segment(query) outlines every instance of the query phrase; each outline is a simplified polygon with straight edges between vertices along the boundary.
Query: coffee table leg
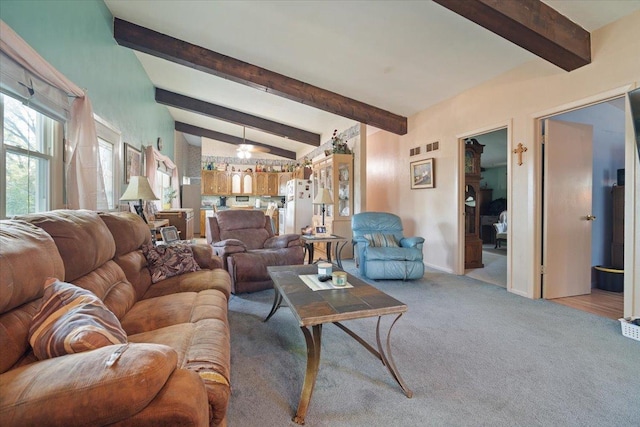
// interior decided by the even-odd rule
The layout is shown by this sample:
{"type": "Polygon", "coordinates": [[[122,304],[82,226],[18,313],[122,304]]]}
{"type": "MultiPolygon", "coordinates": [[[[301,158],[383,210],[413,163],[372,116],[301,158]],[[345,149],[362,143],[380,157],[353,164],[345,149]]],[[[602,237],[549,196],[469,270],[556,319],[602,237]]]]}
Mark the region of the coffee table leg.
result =
{"type": "Polygon", "coordinates": [[[307,347],[307,366],[301,395],[296,414],[291,421],[301,425],[305,424],[305,416],[311,399],[317,376],[320,358],[322,324],[312,326],[312,332],[306,327],[300,327],[304,335],[307,347]]]}
{"type": "Polygon", "coordinates": [[[390,337],[392,328],[403,313],[400,313],[393,322],[389,328],[386,339],[386,354],[381,342],[380,331],[381,315],[378,319],[376,330],[376,339],[379,353],[383,363],[387,368],[390,373],[400,386],[407,397],[410,398],[413,396],[413,392],[407,387],[397,370],[391,354],[390,337]]]}
{"type": "Polygon", "coordinates": [[[280,306],[282,301],[282,296],[278,290],[278,289],[274,287],[274,300],[273,305],[270,312],[263,322],[267,322],[277,310],[280,306]]]}

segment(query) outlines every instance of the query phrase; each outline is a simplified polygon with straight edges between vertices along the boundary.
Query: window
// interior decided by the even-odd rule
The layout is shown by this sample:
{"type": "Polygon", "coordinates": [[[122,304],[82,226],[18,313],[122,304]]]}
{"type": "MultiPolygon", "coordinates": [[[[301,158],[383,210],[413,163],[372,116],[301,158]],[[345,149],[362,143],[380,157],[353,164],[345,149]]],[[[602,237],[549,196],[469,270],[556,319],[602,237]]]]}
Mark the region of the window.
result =
{"type": "Polygon", "coordinates": [[[160,200],[156,202],[156,206],[161,210],[166,204],[171,203],[172,198],[169,197],[173,192],[171,185],[171,177],[168,172],[157,168],[156,172],[155,183],[155,187],[154,192],[160,200]]]}
{"type": "Polygon", "coordinates": [[[113,162],[114,151],[113,144],[101,138],[98,138],[99,146],[99,157],[101,165],[102,177],[98,177],[99,180],[102,179],[104,186],[108,204],[108,210],[114,210],[114,177],[113,168],[114,160],[113,162]]]}
{"type": "Polygon", "coordinates": [[[62,124],[11,97],[0,94],[0,111],[2,115],[2,142],[0,149],[0,216],[4,217],[44,211],[60,206],[62,202],[62,160],[59,154],[62,150],[62,124]]]}
{"type": "Polygon", "coordinates": [[[115,210],[117,208],[120,195],[116,178],[120,169],[117,165],[119,164],[118,159],[119,159],[117,147],[120,147],[121,134],[111,125],[99,117],[94,115],[96,126],[96,132],[98,137],[99,155],[102,175],[96,178],[103,183],[106,195],[108,206],[104,207],[98,206],[99,209],[115,210]]]}

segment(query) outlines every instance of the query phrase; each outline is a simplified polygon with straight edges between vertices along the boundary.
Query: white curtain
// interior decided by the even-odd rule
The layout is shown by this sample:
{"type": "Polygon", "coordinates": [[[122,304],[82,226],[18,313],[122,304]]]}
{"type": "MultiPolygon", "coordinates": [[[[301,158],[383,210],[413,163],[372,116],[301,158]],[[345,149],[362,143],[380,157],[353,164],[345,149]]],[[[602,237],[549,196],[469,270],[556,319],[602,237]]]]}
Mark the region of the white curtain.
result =
{"type": "Polygon", "coordinates": [[[146,175],[152,188],[155,188],[155,178],[159,163],[164,163],[167,170],[171,170],[172,179],[171,180],[171,186],[176,192],[176,198],[172,200],[171,205],[172,208],[181,208],[180,198],[178,168],[169,157],[160,153],[159,151],[155,150],[153,146],[149,146],[144,149],[145,155],[145,167],[146,175]]]}
{"type": "MultiPolygon", "coordinates": [[[[28,72],[54,87],[65,92],[69,96],[75,97],[71,108],[65,157],[65,179],[67,202],[67,207],[73,209],[106,209],[108,205],[103,181],[96,178],[103,176],[99,160],[98,142],[92,108],[90,101],[82,89],[68,79],[43,58],[7,25],[4,21],[0,20],[0,51],[23,67],[28,72]]],[[[27,76],[27,80],[23,84],[31,90],[35,90],[27,76]]]]}

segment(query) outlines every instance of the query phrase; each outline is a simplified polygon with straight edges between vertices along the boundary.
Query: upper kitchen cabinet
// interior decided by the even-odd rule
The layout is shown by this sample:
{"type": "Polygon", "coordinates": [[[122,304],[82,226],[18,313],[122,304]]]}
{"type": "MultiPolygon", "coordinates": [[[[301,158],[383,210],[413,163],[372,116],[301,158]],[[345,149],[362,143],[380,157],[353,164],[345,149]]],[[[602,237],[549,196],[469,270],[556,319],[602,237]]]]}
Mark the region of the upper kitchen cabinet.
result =
{"type": "Polygon", "coordinates": [[[281,196],[285,196],[287,193],[287,182],[292,179],[292,173],[290,172],[286,172],[282,173],[278,173],[278,191],[277,195],[281,196]]]}
{"type": "Polygon", "coordinates": [[[201,177],[202,195],[224,195],[229,194],[230,190],[229,179],[229,175],[226,171],[202,170],[201,177]]]}
{"type": "Polygon", "coordinates": [[[238,171],[236,172],[232,172],[229,174],[231,185],[231,195],[254,195],[254,176],[253,172],[242,172],[238,171]]]}
{"type": "Polygon", "coordinates": [[[269,172],[256,172],[254,175],[255,189],[254,194],[260,196],[275,196],[279,195],[279,173],[269,172]]]}

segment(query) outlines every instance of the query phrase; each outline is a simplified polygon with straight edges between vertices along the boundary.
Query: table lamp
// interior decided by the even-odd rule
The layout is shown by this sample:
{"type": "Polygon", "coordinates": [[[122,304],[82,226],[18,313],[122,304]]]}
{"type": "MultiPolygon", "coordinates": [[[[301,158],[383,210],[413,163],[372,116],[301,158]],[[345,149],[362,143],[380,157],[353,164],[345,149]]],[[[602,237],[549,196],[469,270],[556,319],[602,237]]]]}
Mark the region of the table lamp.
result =
{"type": "Polygon", "coordinates": [[[325,227],[325,204],[332,204],[333,202],[331,195],[329,190],[325,188],[321,188],[316,196],[313,201],[313,204],[318,204],[322,205],[321,211],[322,213],[322,226],[325,227]]]}
{"type": "Polygon", "coordinates": [[[144,176],[132,176],[125,192],[120,199],[120,201],[138,201],[139,205],[135,205],[136,213],[147,223],[144,213],[144,208],[143,201],[152,200],[160,200],[154,193],[150,186],[148,179],[144,176]]]}

